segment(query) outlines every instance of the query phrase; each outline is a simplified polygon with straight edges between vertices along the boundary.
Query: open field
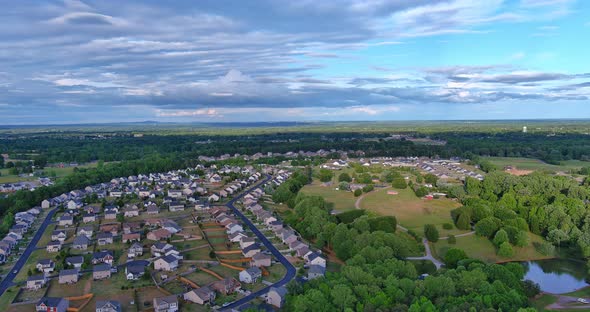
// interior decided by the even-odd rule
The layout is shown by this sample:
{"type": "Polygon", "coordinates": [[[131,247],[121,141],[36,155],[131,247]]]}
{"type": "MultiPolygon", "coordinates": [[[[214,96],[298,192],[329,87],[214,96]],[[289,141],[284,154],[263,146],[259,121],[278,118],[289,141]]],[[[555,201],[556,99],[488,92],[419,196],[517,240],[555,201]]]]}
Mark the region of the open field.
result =
{"type": "Polygon", "coordinates": [[[348,192],[336,190],[337,184],[333,184],[332,186],[322,186],[320,180],[314,180],[312,184],[307,185],[302,188],[302,190],[305,194],[322,196],[327,202],[333,204],[333,209],[340,211],[346,211],[355,209],[355,203],[356,199],[352,192],[348,192]]]}
{"type": "Polygon", "coordinates": [[[443,199],[426,200],[416,197],[413,191],[409,189],[398,190],[398,195],[387,195],[388,189],[383,189],[372,192],[365,195],[360,204],[360,208],[381,215],[395,216],[400,225],[422,234],[424,224],[432,224],[436,225],[442,237],[450,234],[458,234],[468,232],[456,229],[447,231],[442,229],[442,224],[447,223],[452,223],[450,211],[460,206],[460,204],[450,199],[443,199]]]}
{"type": "Polygon", "coordinates": [[[576,170],[581,169],[579,168],[590,166],[590,162],[581,161],[577,160],[572,160],[564,161],[559,165],[555,165],[549,164],[537,159],[526,158],[510,157],[486,157],[485,159],[489,160],[493,164],[500,170],[507,166],[512,166],[522,170],[534,170],[565,171],[576,170]]]}
{"type": "Polygon", "coordinates": [[[466,236],[457,238],[457,243],[453,245],[444,240],[442,240],[434,244],[433,252],[437,254],[439,259],[443,259],[446,252],[449,248],[455,247],[464,250],[469,257],[479,259],[491,263],[510,261],[523,261],[537,259],[544,259],[553,258],[550,256],[545,256],[536,251],[532,244],[534,242],[540,242],[544,240],[541,237],[528,232],[530,244],[525,247],[513,247],[514,251],[514,257],[508,259],[506,258],[502,258],[496,255],[496,248],[489,239],[475,235],[466,236]]]}
{"type": "MultiPolygon", "coordinates": [[[[9,174],[9,169],[0,169],[0,183],[9,183],[29,181],[35,181],[39,178],[34,176],[32,177],[26,176],[22,177],[18,175],[13,175],[9,174]]],[[[47,167],[42,170],[45,172],[45,176],[52,176],[54,172],[57,178],[66,176],[72,173],[76,167],[66,167],[62,168],[52,167],[47,167]]],[[[90,163],[86,164],[77,166],[78,169],[96,167],[98,163],[90,163]]]]}

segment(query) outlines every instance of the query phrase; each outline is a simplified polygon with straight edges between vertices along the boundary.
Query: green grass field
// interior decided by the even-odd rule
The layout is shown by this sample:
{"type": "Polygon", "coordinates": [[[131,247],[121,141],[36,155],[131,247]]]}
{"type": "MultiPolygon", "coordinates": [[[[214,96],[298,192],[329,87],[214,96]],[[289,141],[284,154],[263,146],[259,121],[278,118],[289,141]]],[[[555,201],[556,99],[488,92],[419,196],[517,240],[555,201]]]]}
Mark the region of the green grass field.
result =
{"type": "Polygon", "coordinates": [[[507,157],[486,157],[485,159],[489,160],[493,164],[501,170],[507,166],[513,166],[518,169],[525,170],[538,170],[561,171],[567,171],[581,169],[579,168],[590,166],[590,162],[575,160],[563,161],[560,165],[556,165],[548,164],[540,160],[536,159],[527,158],[507,157]]]}
{"type": "Polygon", "coordinates": [[[393,189],[382,189],[366,194],[360,203],[360,207],[374,213],[381,215],[395,216],[400,225],[422,234],[424,224],[432,224],[436,225],[442,237],[450,234],[458,234],[468,232],[455,229],[446,231],[442,229],[442,224],[447,223],[452,223],[450,211],[460,206],[460,204],[450,199],[442,199],[426,200],[416,197],[413,191],[409,189],[396,190],[398,195],[390,195],[386,193],[393,189]]]}
{"type": "Polygon", "coordinates": [[[469,257],[492,263],[510,261],[523,261],[537,259],[544,259],[551,258],[551,256],[544,256],[536,251],[532,244],[534,242],[540,242],[544,240],[539,236],[529,233],[529,238],[530,244],[525,247],[513,247],[514,251],[514,256],[511,258],[502,258],[496,255],[496,248],[489,239],[475,235],[466,236],[457,238],[457,243],[453,245],[444,240],[442,240],[434,244],[434,250],[440,259],[443,259],[447,250],[454,247],[464,250],[469,257]]]}
{"type": "MultiPolygon", "coordinates": [[[[9,174],[9,169],[0,169],[0,183],[11,183],[29,181],[34,181],[38,179],[38,177],[21,177],[17,175],[13,175],[9,174]]],[[[72,173],[75,167],[70,167],[58,168],[48,167],[43,170],[48,176],[52,172],[54,172],[57,178],[66,176],[72,173]]],[[[76,168],[82,169],[80,168],[89,168],[96,167],[98,163],[92,163],[88,164],[80,165],[76,168]]]]}
{"type": "Polygon", "coordinates": [[[348,192],[344,191],[336,190],[337,184],[333,184],[332,186],[322,186],[318,180],[314,180],[312,184],[307,185],[302,188],[302,192],[309,195],[318,195],[323,197],[327,202],[332,204],[334,209],[340,211],[346,211],[355,209],[355,203],[356,199],[352,192],[348,192]]]}

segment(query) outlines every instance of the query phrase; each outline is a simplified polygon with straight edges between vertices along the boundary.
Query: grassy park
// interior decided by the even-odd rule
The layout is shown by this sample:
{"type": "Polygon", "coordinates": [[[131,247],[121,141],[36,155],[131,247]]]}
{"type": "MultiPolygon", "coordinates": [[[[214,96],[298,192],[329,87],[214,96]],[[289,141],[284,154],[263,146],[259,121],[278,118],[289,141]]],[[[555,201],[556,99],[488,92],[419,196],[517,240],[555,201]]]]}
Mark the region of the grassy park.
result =
{"type": "Polygon", "coordinates": [[[530,170],[534,171],[538,170],[557,171],[562,171],[579,170],[580,168],[590,166],[590,162],[574,160],[563,161],[558,165],[549,164],[540,160],[531,158],[507,157],[486,157],[485,159],[489,160],[493,164],[501,170],[507,166],[512,166],[522,170],[530,170]]]}
{"type": "Polygon", "coordinates": [[[313,183],[307,185],[302,188],[302,192],[309,195],[318,195],[323,197],[327,202],[332,204],[334,209],[341,212],[355,209],[355,205],[356,199],[352,192],[348,192],[344,191],[336,190],[337,184],[333,184],[332,186],[323,186],[320,181],[314,179],[313,183]]]}

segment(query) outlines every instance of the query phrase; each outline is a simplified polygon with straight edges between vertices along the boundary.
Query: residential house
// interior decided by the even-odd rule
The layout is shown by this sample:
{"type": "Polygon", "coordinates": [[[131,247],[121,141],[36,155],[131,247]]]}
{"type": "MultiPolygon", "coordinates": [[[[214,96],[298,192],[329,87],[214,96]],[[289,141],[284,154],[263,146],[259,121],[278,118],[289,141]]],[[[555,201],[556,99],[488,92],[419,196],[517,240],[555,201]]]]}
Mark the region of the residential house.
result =
{"type": "Polygon", "coordinates": [[[169,271],[173,271],[177,269],[179,264],[178,263],[178,258],[177,258],[172,255],[167,255],[160,258],[159,258],[154,261],[154,269],[159,270],[169,271]]]}
{"type": "Polygon", "coordinates": [[[84,257],[82,256],[72,256],[66,258],[66,264],[73,266],[74,268],[81,269],[83,264],[84,264],[84,257]]]}
{"type": "Polygon", "coordinates": [[[228,237],[231,242],[238,243],[244,238],[247,237],[245,233],[244,235],[244,232],[236,232],[229,235],[228,236],[228,237]]]}
{"type": "Polygon", "coordinates": [[[59,241],[63,243],[67,238],[67,234],[66,233],[64,230],[56,230],[52,232],[51,236],[51,240],[55,241],[59,241]]]}
{"type": "Polygon", "coordinates": [[[49,273],[54,271],[55,267],[55,263],[53,260],[49,259],[42,259],[37,262],[36,267],[37,270],[44,273],[49,273]]]}
{"type": "Polygon", "coordinates": [[[97,300],[96,303],[96,307],[95,311],[98,312],[122,312],[122,308],[120,303],[118,301],[110,300],[97,300]]]}
{"type": "Polygon", "coordinates": [[[250,264],[251,266],[258,267],[263,267],[261,266],[267,267],[271,266],[271,256],[260,252],[259,252],[250,257],[252,258],[250,264]]]}
{"type": "Polygon", "coordinates": [[[60,217],[59,222],[58,224],[61,226],[68,226],[73,225],[73,217],[70,215],[65,214],[60,217]]]}
{"type": "Polygon", "coordinates": [[[241,284],[236,279],[231,277],[230,277],[225,278],[225,279],[213,282],[210,286],[212,288],[218,292],[219,292],[225,295],[231,294],[233,293],[241,287],[241,284]]]}
{"type": "Polygon", "coordinates": [[[155,204],[152,203],[152,204],[147,205],[146,210],[148,215],[155,215],[160,213],[160,211],[159,207],[155,204]]]}
{"type": "Polygon", "coordinates": [[[216,297],[216,292],[208,286],[204,286],[190,291],[184,294],[183,295],[183,299],[191,302],[203,305],[207,303],[213,303],[216,297]]]}
{"type": "Polygon", "coordinates": [[[42,288],[46,285],[48,281],[44,273],[39,275],[37,275],[29,276],[26,283],[26,287],[25,288],[29,290],[38,290],[42,288]]]}
{"type": "Polygon", "coordinates": [[[179,308],[178,299],[176,295],[169,295],[171,296],[155,298],[153,299],[153,303],[154,311],[157,312],[175,312],[179,310],[179,308]]]}
{"type": "Polygon", "coordinates": [[[243,249],[242,248],[242,253],[244,256],[245,257],[251,257],[260,252],[261,250],[259,245],[257,244],[253,244],[249,246],[243,249]]]}
{"type": "Polygon", "coordinates": [[[77,283],[79,278],[79,270],[77,269],[66,269],[59,272],[59,284],[70,284],[77,283]]]}
{"type": "Polygon", "coordinates": [[[318,253],[312,252],[311,254],[307,255],[307,262],[310,266],[313,265],[318,265],[324,267],[326,267],[326,260],[319,255],[318,253]]]}
{"type": "Polygon", "coordinates": [[[262,272],[258,267],[254,266],[240,272],[239,275],[239,280],[242,282],[248,283],[249,284],[256,283],[261,276],[262,276],[262,272]]]}
{"type": "Polygon", "coordinates": [[[255,244],[255,238],[251,237],[243,237],[240,242],[240,249],[242,249],[242,250],[251,245],[255,244]]]}
{"type": "Polygon", "coordinates": [[[170,202],[169,205],[169,211],[174,212],[180,211],[184,211],[185,207],[185,204],[180,202],[170,202]]]}
{"type": "Polygon", "coordinates": [[[91,212],[92,213],[84,213],[83,216],[83,222],[86,223],[95,222],[97,219],[96,214],[91,212]]]}
{"type": "Polygon", "coordinates": [[[136,242],[131,245],[131,246],[128,250],[128,258],[133,258],[138,257],[143,255],[143,246],[140,244],[136,242]]]}
{"type": "Polygon", "coordinates": [[[129,242],[140,241],[141,239],[141,234],[139,233],[130,233],[126,234],[123,234],[122,237],[122,242],[125,243],[129,242]]]}
{"type": "Polygon", "coordinates": [[[92,264],[96,265],[97,264],[104,263],[108,264],[112,266],[114,258],[112,252],[110,251],[100,251],[94,253],[91,260],[92,264]]]}
{"type": "Polygon", "coordinates": [[[130,205],[124,208],[124,217],[132,217],[139,216],[139,210],[137,206],[138,205],[130,205]]]}
{"type": "Polygon", "coordinates": [[[51,241],[47,244],[46,249],[46,251],[51,253],[55,252],[59,252],[60,251],[62,246],[61,242],[57,241],[51,241]]]}
{"type": "Polygon", "coordinates": [[[174,198],[182,198],[183,196],[183,192],[180,190],[168,190],[168,192],[167,193],[169,197],[174,198]]]}
{"type": "Polygon", "coordinates": [[[100,227],[100,231],[103,232],[109,232],[114,236],[118,235],[120,228],[120,224],[118,223],[109,223],[107,224],[102,224],[100,227]]]}
{"type": "Polygon", "coordinates": [[[117,211],[114,209],[108,209],[104,211],[105,215],[105,220],[115,220],[117,217],[117,211]]]}
{"type": "Polygon", "coordinates": [[[170,238],[172,235],[168,230],[164,229],[161,228],[154,231],[152,231],[147,234],[147,238],[148,240],[157,241],[170,238]]]}
{"type": "Polygon", "coordinates": [[[267,304],[273,305],[274,306],[278,308],[282,308],[284,306],[287,293],[287,289],[284,287],[273,287],[272,286],[267,294],[266,299],[267,304]]]}
{"type": "Polygon", "coordinates": [[[99,280],[106,279],[111,277],[111,265],[102,263],[104,264],[99,264],[94,266],[93,269],[93,279],[95,280],[99,280]]]}
{"type": "Polygon", "coordinates": [[[140,231],[142,228],[140,223],[136,222],[128,222],[123,224],[123,233],[127,234],[140,231]]]}
{"type": "Polygon", "coordinates": [[[103,245],[112,244],[113,242],[113,237],[112,233],[108,232],[102,232],[97,234],[97,239],[98,245],[102,246],[103,245]]]}
{"type": "Polygon", "coordinates": [[[244,231],[242,226],[238,224],[234,223],[233,223],[226,225],[226,230],[227,234],[232,234],[238,232],[242,232],[244,231]]]}
{"type": "Polygon", "coordinates": [[[93,226],[89,225],[90,226],[84,226],[78,227],[77,234],[78,236],[83,235],[89,237],[89,238],[92,237],[94,230],[93,226]]]}
{"type": "Polygon", "coordinates": [[[307,278],[310,280],[317,278],[323,277],[325,276],[326,268],[320,265],[311,265],[308,270],[307,278]]]}
{"type": "Polygon", "coordinates": [[[44,209],[46,209],[50,208],[51,204],[49,200],[43,200],[41,203],[41,207],[44,209]]]}
{"type": "Polygon", "coordinates": [[[69,307],[69,302],[66,298],[47,297],[43,297],[36,303],[35,310],[39,312],[43,311],[44,312],[66,312],[69,307]]]}
{"type": "Polygon", "coordinates": [[[74,240],[72,246],[72,248],[80,250],[87,250],[89,245],[91,244],[91,242],[89,238],[85,235],[78,235],[74,240]]]}

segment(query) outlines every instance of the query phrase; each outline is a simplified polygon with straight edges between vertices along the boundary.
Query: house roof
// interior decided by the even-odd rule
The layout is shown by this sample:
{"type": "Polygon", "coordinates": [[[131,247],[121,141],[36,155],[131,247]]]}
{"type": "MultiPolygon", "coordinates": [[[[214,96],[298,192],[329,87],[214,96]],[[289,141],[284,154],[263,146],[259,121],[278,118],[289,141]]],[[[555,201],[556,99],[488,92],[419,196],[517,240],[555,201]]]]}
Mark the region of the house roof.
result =
{"type": "Polygon", "coordinates": [[[258,267],[251,267],[245,270],[250,276],[259,276],[263,273],[262,272],[258,267]]]}
{"type": "Polygon", "coordinates": [[[155,298],[154,297],[155,305],[159,306],[164,304],[177,303],[178,303],[178,300],[176,295],[171,295],[169,296],[157,298],[155,298]]]}
{"type": "Polygon", "coordinates": [[[98,264],[93,267],[93,272],[97,272],[110,271],[111,267],[110,265],[106,264],[98,264]]]}
{"type": "Polygon", "coordinates": [[[66,258],[66,263],[75,264],[80,264],[84,262],[84,257],[82,256],[73,256],[66,258]]]}
{"type": "Polygon", "coordinates": [[[314,274],[312,273],[318,274],[325,275],[325,273],[326,269],[323,267],[319,265],[310,265],[308,273],[310,274],[314,274]]]}
{"type": "Polygon", "coordinates": [[[121,305],[118,301],[110,300],[100,300],[96,301],[96,309],[103,308],[113,308],[117,311],[122,311],[121,305]]]}
{"type": "Polygon", "coordinates": [[[45,280],[45,276],[42,274],[38,274],[40,275],[33,275],[28,277],[27,280],[28,281],[34,281],[45,280]]]}
{"type": "Polygon", "coordinates": [[[87,245],[90,243],[90,239],[85,235],[80,235],[74,238],[73,245],[87,245]]]}
{"type": "Polygon", "coordinates": [[[44,305],[48,307],[56,307],[60,305],[63,300],[67,300],[63,298],[49,297],[43,297],[38,301],[37,305],[44,305]]]}
{"type": "Polygon", "coordinates": [[[284,287],[274,287],[274,286],[270,288],[269,292],[273,292],[273,291],[277,293],[281,298],[283,298],[285,297],[287,293],[287,289],[284,287]]]}
{"type": "Polygon", "coordinates": [[[59,276],[77,275],[79,274],[79,273],[78,269],[66,269],[61,271],[60,270],[59,276]]]}

